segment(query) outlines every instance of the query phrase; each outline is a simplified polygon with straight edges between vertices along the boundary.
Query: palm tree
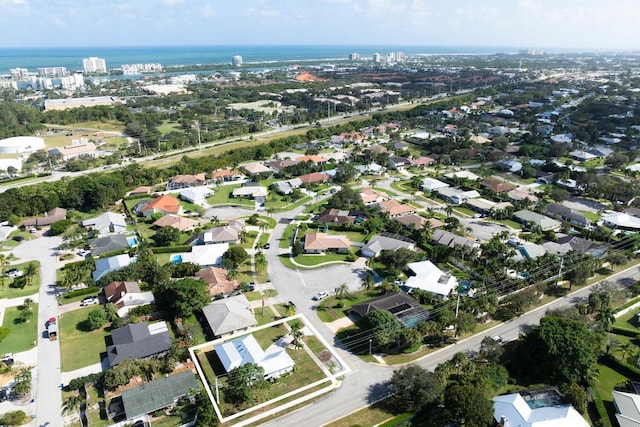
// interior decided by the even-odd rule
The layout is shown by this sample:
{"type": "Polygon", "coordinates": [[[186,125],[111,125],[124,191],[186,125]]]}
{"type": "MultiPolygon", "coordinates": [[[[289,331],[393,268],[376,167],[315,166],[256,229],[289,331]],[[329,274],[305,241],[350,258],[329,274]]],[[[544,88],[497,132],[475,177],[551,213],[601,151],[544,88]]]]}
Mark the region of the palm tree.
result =
{"type": "Polygon", "coordinates": [[[265,255],[261,252],[260,252],[255,255],[255,269],[256,273],[260,273],[264,271],[265,270],[267,265],[267,261],[265,255]]]}
{"type": "Polygon", "coordinates": [[[453,210],[453,209],[452,205],[448,204],[445,208],[445,212],[447,217],[451,217],[453,210]]]}
{"type": "Polygon", "coordinates": [[[220,222],[218,217],[215,215],[214,214],[211,218],[211,222],[214,226],[215,227],[219,226],[220,222]]]}
{"type": "Polygon", "coordinates": [[[35,277],[38,273],[38,267],[36,263],[32,262],[28,264],[27,265],[24,270],[24,279],[26,283],[27,286],[30,286],[32,284],[35,277]]]}
{"type": "Polygon", "coordinates": [[[302,338],[304,335],[301,324],[298,322],[296,322],[291,325],[291,329],[290,334],[292,336],[293,340],[292,342],[296,350],[303,345],[302,338]]]}
{"type": "Polygon", "coordinates": [[[373,273],[371,271],[367,271],[367,273],[362,283],[362,287],[365,291],[368,296],[374,287],[373,273]]]}
{"type": "Polygon", "coordinates": [[[338,287],[335,288],[336,297],[341,300],[342,300],[348,297],[349,291],[348,287],[345,282],[338,287]]]}
{"type": "Polygon", "coordinates": [[[7,265],[9,261],[7,256],[3,254],[0,254],[0,285],[2,288],[2,290],[4,290],[5,282],[6,277],[4,269],[6,265],[7,265]]]}
{"type": "Polygon", "coordinates": [[[229,280],[233,280],[237,278],[239,274],[239,272],[235,269],[233,268],[229,268],[231,269],[227,269],[227,277],[229,280]]]}
{"type": "Polygon", "coordinates": [[[246,243],[248,237],[248,233],[244,230],[242,230],[242,231],[238,233],[238,237],[241,242],[242,243],[246,243]]]}
{"type": "Polygon", "coordinates": [[[83,393],[74,394],[70,395],[67,399],[62,405],[62,414],[65,415],[65,414],[78,413],[78,416],[81,408],[87,401],[86,397],[83,393]]]}
{"type": "Polygon", "coordinates": [[[596,315],[596,319],[600,324],[604,330],[609,331],[612,325],[615,320],[614,312],[612,308],[608,305],[599,310],[596,315]]]}
{"type": "Polygon", "coordinates": [[[626,360],[626,354],[629,352],[633,351],[635,348],[635,346],[630,342],[626,342],[622,344],[621,344],[620,348],[622,352],[622,361],[625,362],[626,360]]]}

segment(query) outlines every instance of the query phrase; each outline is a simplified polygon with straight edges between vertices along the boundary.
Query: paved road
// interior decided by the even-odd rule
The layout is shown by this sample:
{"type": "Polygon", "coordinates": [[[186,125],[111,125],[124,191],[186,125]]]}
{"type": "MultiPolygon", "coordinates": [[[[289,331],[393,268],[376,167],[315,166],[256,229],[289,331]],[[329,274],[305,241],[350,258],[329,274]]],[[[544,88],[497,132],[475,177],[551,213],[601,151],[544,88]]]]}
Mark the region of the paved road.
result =
{"type": "MultiPolygon", "coordinates": [[[[388,390],[385,386],[395,368],[367,363],[338,348],[340,354],[350,366],[352,373],[346,376],[340,388],[316,402],[267,424],[275,426],[288,426],[311,425],[308,420],[314,420],[312,425],[322,425],[356,410],[384,396],[388,390]]],[[[347,283],[352,290],[358,290],[363,272],[362,266],[338,265],[316,270],[293,270],[282,265],[278,257],[280,252],[278,239],[282,234],[287,224],[279,223],[271,236],[271,247],[266,253],[269,264],[269,275],[282,300],[295,302],[298,312],[305,314],[327,341],[336,343],[333,333],[316,315],[314,302],[310,298],[320,290],[331,290],[343,283],[347,283]]],[[[588,297],[591,288],[585,288],[533,311],[521,317],[495,327],[491,330],[435,352],[416,362],[421,366],[431,370],[444,361],[448,360],[457,352],[477,351],[483,338],[488,335],[500,335],[506,340],[517,339],[519,335],[526,327],[536,324],[548,309],[565,307],[588,297]]],[[[640,279],[640,269],[635,267],[610,278],[621,286],[628,286],[630,282],[629,278],[640,279]]],[[[294,212],[278,215],[278,219],[285,218],[293,218],[302,208],[294,212]]],[[[389,181],[383,183],[388,185],[389,181]]]]}
{"type": "Polygon", "coordinates": [[[40,273],[41,277],[39,298],[38,325],[37,367],[33,372],[33,376],[35,395],[36,411],[35,426],[62,426],[61,408],[62,402],[59,386],[61,382],[60,359],[60,350],[59,341],[50,341],[44,338],[46,320],[51,317],[57,317],[57,304],[54,292],[49,288],[49,284],[56,284],[56,257],[52,255],[54,248],[60,245],[62,239],[58,237],[42,237],[34,240],[27,241],[18,246],[11,252],[22,261],[35,260],[41,261],[40,273]]]}

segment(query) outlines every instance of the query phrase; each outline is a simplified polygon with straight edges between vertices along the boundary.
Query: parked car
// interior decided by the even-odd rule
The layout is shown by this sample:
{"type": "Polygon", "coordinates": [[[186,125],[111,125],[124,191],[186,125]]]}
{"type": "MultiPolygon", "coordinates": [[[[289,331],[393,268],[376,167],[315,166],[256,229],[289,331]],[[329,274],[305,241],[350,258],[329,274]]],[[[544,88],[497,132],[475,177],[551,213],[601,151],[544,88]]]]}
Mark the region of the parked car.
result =
{"type": "Polygon", "coordinates": [[[13,268],[9,270],[6,273],[8,277],[18,277],[23,275],[23,272],[17,269],[17,268],[13,268]]]}
{"type": "Polygon", "coordinates": [[[268,242],[264,244],[263,248],[265,249],[269,249],[270,247],[270,242],[269,244],[268,242]]]}
{"type": "Polygon", "coordinates": [[[323,299],[329,296],[329,293],[325,291],[320,291],[312,298],[314,301],[318,301],[323,299]]]}
{"type": "Polygon", "coordinates": [[[495,342],[500,343],[500,344],[504,342],[503,338],[501,336],[497,335],[495,336],[492,337],[492,338],[495,342]]]}
{"type": "Polygon", "coordinates": [[[88,306],[95,305],[99,303],[98,298],[97,296],[93,296],[91,297],[87,297],[82,300],[80,306],[88,306]]]}

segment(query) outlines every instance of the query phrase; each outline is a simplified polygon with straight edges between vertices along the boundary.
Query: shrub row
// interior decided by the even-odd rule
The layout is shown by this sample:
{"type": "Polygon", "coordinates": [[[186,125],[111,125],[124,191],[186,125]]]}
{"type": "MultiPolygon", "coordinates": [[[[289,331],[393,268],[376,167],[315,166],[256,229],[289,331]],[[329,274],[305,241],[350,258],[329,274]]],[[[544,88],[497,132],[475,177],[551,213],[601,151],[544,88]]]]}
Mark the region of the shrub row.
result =
{"type": "Polygon", "coordinates": [[[74,297],[86,295],[96,293],[100,291],[100,288],[97,286],[93,286],[85,288],[76,290],[75,290],[64,294],[63,298],[66,299],[74,298],[74,297]]]}
{"type": "Polygon", "coordinates": [[[175,246],[153,247],[151,249],[154,254],[168,253],[179,252],[189,252],[193,249],[191,245],[177,245],[175,246]]]}

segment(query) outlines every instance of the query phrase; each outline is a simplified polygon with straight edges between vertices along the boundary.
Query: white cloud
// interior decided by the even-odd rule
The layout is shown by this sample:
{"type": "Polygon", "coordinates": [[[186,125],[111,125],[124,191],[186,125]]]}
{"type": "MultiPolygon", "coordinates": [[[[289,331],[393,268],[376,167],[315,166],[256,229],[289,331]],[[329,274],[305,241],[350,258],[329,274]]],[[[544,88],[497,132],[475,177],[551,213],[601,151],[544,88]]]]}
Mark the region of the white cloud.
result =
{"type": "Polygon", "coordinates": [[[166,6],[171,7],[179,6],[184,4],[185,2],[185,0],[163,0],[163,2],[166,6]]]}

